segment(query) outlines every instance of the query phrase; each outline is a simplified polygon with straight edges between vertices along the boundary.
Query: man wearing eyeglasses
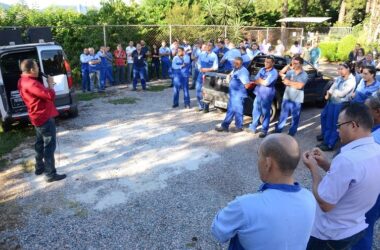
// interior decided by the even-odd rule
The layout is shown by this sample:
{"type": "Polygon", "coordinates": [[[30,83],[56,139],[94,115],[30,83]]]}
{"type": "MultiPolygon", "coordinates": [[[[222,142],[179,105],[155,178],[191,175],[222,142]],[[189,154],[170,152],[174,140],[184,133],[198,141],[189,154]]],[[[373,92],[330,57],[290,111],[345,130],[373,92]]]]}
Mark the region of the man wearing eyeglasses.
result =
{"type": "Polygon", "coordinates": [[[281,133],[285,125],[290,112],[292,119],[291,126],[288,133],[289,135],[294,136],[297,131],[300,118],[301,108],[302,104],[304,100],[304,87],[307,82],[308,78],[307,73],[303,69],[303,65],[304,61],[302,57],[297,56],[292,59],[292,69],[287,72],[283,81],[283,83],[286,87],[283,97],[280,116],[278,123],[275,130],[275,133],[281,133]]]}
{"type": "Polygon", "coordinates": [[[380,192],[380,182],[378,179],[380,175],[380,145],[376,143],[371,134],[372,127],[374,122],[369,109],[364,104],[356,103],[352,103],[342,108],[338,120],[337,126],[342,145],[341,151],[330,163],[320,149],[315,149],[305,152],[303,156],[303,161],[306,166],[311,172],[313,184],[312,189],[314,195],[318,203],[315,221],[307,249],[309,250],[340,249],[349,249],[363,237],[368,226],[365,220],[365,215],[367,211],[371,209],[376,202],[380,192]],[[320,176],[318,166],[328,173],[323,177],[320,176]]]}

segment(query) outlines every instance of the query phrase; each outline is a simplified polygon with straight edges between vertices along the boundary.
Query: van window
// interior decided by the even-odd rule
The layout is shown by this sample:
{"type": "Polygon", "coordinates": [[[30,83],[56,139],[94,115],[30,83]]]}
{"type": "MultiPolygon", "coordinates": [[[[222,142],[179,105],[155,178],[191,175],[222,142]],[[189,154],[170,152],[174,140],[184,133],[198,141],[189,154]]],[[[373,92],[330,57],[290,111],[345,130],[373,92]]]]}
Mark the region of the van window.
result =
{"type": "Polygon", "coordinates": [[[66,72],[64,64],[64,58],[63,51],[61,50],[44,50],[46,51],[41,51],[41,58],[44,71],[45,74],[54,75],[52,76],[57,75],[66,74],[66,72]]]}
{"type": "Polygon", "coordinates": [[[37,61],[38,63],[38,59],[36,51],[20,51],[18,52],[6,54],[1,57],[1,71],[3,75],[3,77],[5,77],[10,75],[19,77],[21,73],[20,68],[20,63],[25,59],[33,59],[37,61]]]}

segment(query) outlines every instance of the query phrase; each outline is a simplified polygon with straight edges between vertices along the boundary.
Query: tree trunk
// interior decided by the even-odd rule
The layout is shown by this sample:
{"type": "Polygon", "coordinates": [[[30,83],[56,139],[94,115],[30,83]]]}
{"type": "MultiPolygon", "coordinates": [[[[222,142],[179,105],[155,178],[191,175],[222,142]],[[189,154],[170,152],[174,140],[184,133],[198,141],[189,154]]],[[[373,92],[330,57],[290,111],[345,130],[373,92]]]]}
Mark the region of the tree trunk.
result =
{"type": "Polygon", "coordinates": [[[301,1],[302,5],[302,16],[305,16],[303,17],[307,16],[308,4],[308,0],[303,0],[301,1]]]}
{"type": "MultiPolygon", "coordinates": [[[[286,24],[287,23],[283,22],[281,24],[281,40],[283,43],[286,48],[287,46],[287,39],[286,24]]],[[[286,18],[288,15],[288,0],[283,0],[282,11],[282,18],[286,18]]]]}
{"type": "Polygon", "coordinates": [[[341,2],[339,14],[338,21],[340,23],[344,23],[345,19],[346,11],[346,4],[345,0],[342,0],[341,2]]]}

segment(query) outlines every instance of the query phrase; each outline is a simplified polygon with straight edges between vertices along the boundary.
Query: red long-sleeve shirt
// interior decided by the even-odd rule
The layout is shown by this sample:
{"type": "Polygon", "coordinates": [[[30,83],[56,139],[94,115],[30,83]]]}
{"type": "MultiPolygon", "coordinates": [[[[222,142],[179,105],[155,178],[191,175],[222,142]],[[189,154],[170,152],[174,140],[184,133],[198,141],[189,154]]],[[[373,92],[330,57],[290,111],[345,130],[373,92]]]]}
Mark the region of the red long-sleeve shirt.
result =
{"type": "Polygon", "coordinates": [[[115,62],[116,66],[125,66],[126,62],[126,52],[124,50],[118,51],[120,50],[115,50],[114,52],[115,62]]]}
{"type": "Polygon", "coordinates": [[[55,90],[47,88],[36,78],[31,75],[22,74],[18,82],[18,88],[21,96],[23,100],[26,105],[29,115],[31,123],[35,126],[40,126],[44,124],[47,120],[58,115],[59,114],[56,108],[54,103],[55,97],[55,90]]]}

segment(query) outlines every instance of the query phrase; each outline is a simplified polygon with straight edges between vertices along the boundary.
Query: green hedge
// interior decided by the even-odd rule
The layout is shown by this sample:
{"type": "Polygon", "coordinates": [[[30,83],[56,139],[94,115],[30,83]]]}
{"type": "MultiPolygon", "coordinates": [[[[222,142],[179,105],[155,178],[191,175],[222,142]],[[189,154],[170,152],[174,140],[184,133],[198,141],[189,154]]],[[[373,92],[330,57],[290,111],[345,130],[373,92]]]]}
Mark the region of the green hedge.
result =
{"type": "Polygon", "coordinates": [[[338,60],[337,56],[338,44],[340,42],[334,41],[329,41],[325,42],[321,42],[319,45],[320,48],[322,53],[322,57],[326,58],[329,61],[333,62],[338,60]]]}
{"type": "Polygon", "coordinates": [[[354,48],[357,41],[357,40],[353,35],[349,35],[340,40],[337,51],[337,58],[341,61],[346,61],[348,60],[348,56],[349,54],[353,49],[354,48]]]}

